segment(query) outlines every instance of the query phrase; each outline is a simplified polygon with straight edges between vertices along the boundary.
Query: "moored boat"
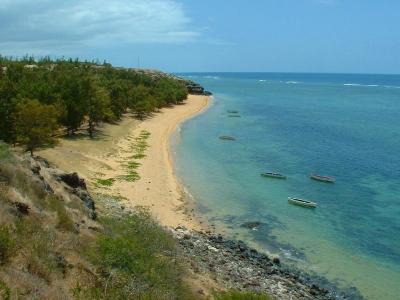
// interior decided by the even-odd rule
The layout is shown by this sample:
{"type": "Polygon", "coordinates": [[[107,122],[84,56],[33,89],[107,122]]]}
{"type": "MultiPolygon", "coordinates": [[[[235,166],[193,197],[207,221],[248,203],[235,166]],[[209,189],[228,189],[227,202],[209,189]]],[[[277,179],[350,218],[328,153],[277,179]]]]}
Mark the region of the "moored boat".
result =
{"type": "Polygon", "coordinates": [[[270,172],[266,172],[259,174],[264,177],[268,177],[280,179],[286,179],[286,176],[278,173],[270,172]]]}
{"type": "Polygon", "coordinates": [[[335,183],[335,179],[332,177],[319,175],[317,174],[311,174],[310,177],[312,179],[318,181],[329,183],[335,183]]]}
{"type": "Polygon", "coordinates": [[[220,136],[219,139],[224,140],[228,140],[233,141],[237,139],[231,136],[220,136]]]}
{"type": "Polygon", "coordinates": [[[307,200],[297,198],[289,197],[288,198],[288,202],[291,204],[300,206],[310,208],[316,208],[317,204],[317,203],[307,200]]]}
{"type": "Polygon", "coordinates": [[[236,114],[240,112],[236,110],[228,110],[227,112],[232,114],[236,114]]]}

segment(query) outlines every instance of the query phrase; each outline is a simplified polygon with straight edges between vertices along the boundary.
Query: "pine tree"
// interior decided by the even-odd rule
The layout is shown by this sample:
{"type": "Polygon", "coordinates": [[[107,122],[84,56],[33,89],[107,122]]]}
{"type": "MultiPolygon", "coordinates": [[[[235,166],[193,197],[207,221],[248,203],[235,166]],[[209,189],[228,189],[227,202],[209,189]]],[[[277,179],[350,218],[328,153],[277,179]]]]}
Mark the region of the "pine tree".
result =
{"type": "Polygon", "coordinates": [[[55,143],[54,133],[58,127],[58,122],[57,122],[59,114],[55,106],[42,104],[37,100],[24,98],[26,99],[20,99],[16,105],[15,116],[17,139],[19,143],[25,146],[26,150],[30,152],[33,157],[33,151],[39,147],[47,145],[51,145],[55,143]]]}

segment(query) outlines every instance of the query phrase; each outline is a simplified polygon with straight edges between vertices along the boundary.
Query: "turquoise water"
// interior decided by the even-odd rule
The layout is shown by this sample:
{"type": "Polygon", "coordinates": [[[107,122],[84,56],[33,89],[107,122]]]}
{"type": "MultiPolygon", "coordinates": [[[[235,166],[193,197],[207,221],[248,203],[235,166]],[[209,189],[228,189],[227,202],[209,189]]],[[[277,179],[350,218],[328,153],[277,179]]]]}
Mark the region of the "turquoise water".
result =
{"type": "Polygon", "coordinates": [[[199,211],[220,229],[261,249],[280,255],[287,263],[322,275],[344,288],[356,287],[366,299],[399,299],[400,289],[400,75],[283,74],[265,73],[196,73],[183,75],[198,82],[214,93],[213,104],[209,110],[182,125],[175,156],[177,173],[196,201],[199,211]],[[315,211],[287,204],[288,195],[318,201],[315,211]],[[313,172],[336,177],[336,184],[326,184],[309,180],[308,175],[313,172]],[[263,179],[259,174],[265,171],[278,171],[288,176],[288,180],[263,179]],[[258,230],[243,229],[240,224],[247,221],[263,221],[258,230]],[[236,136],[236,141],[223,141],[217,138],[221,135],[236,136]],[[226,110],[238,110],[241,117],[229,117],[226,110]]]}

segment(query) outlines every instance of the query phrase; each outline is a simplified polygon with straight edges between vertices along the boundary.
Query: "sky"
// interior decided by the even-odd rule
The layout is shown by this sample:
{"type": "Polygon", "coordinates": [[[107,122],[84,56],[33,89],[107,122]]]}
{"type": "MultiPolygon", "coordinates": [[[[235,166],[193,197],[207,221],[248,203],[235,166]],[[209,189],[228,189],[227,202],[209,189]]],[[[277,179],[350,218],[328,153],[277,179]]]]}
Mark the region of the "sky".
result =
{"type": "Polygon", "coordinates": [[[311,72],[338,73],[400,73],[400,0],[394,0],[103,0],[0,0],[0,55],[21,56],[27,54],[38,56],[71,57],[106,60],[116,66],[153,68],[171,72],[203,72],[207,71],[236,72],[311,72]]]}

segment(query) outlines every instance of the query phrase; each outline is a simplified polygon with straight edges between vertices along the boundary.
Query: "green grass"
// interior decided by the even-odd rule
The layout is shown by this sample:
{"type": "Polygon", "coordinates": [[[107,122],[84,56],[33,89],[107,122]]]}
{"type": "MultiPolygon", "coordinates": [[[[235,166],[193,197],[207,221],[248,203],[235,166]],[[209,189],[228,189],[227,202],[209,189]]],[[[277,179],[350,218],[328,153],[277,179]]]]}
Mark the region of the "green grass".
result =
{"type": "Polygon", "coordinates": [[[98,185],[110,187],[111,186],[114,184],[115,180],[114,178],[103,179],[99,178],[100,179],[96,179],[96,182],[98,185]]]}
{"type": "Polygon", "coordinates": [[[229,290],[231,291],[219,292],[215,293],[214,295],[214,299],[217,300],[272,300],[273,298],[266,294],[257,293],[248,291],[243,292],[241,291],[229,290]]]}
{"type": "Polygon", "coordinates": [[[131,157],[133,159],[142,159],[146,157],[146,155],[142,153],[138,153],[140,154],[136,154],[131,157]]]}
{"type": "Polygon", "coordinates": [[[5,162],[5,161],[9,161],[12,157],[12,156],[9,149],[8,145],[1,141],[0,142],[0,161],[5,162]]]}
{"type": "Polygon", "coordinates": [[[142,164],[136,160],[146,158],[145,151],[148,147],[147,139],[150,137],[150,133],[144,130],[142,130],[138,137],[134,138],[134,142],[130,147],[130,152],[133,152],[133,156],[129,157],[130,161],[126,162],[123,162],[125,167],[128,171],[128,173],[124,175],[119,176],[118,179],[130,182],[136,181],[140,179],[140,174],[135,170],[142,164]]]}
{"type": "Polygon", "coordinates": [[[60,276],[62,273],[58,261],[58,256],[56,250],[56,245],[62,241],[56,241],[56,233],[53,228],[46,228],[39,218],[26,218],[22,219],[16,220],[15,225],[16,228],[15,235],[17,243],[16,245],[19,253],[23,260],[24,265],[29,273],[43,279],[47,282],[50,282],[51,278],[55,276],[60,276]]]}
{"type": "Polygon", "coordinates": [[[9,226],[2,225],[1,227],[0,225],[0,265],[7,263],[10,257],[12,257],[13,251],[15,247],[15,243],[11,230],[9,226]]]}
{"type": "Polygon", "coordinates": [[[90,283],[83,283],[74,290],[76,297],[82,299],[193,299],[183,281],[183,270],[178,261],[175,240],[160,226],[152,219],[147,211],[139,210],[136,214],[119,218],[104,218],[100,220],[105,230],[87,250],[86,254],[92,263],[98,267],[100,276],[90,283]]]}
{"type": "Polygon", "coordinates": [[[136,172],[135,171],[131,171],[129,174],[125,174],[125,175],[118,176],[118,179],[130,182],[134,182],[140,179],[140,175],[136,172]]]}
{"type": "Polygon", "coordinates": [[[4,282],[0,281],[0,299],[5,300],[9,300],[10,298],[11,292],[7,285],[4,282]]]}
{"type": "Polygon", "coordinates": [[[74,232],[78,231],[77,230],[74,223],[69,214],[67,211],[65,203],[59,198],[55,196],[51,195],[50,195],[45,198],[46,207],[50,210],[56,212],[57,216],[57,221],[56,228],[62,231],[74,232]]]}
{"type": "Polygon", "coordinates": [[[135,161],[130,161],[132,162],[128,162],[126,166],[128,169],[137,169],[141,164],[135,161]]]}

